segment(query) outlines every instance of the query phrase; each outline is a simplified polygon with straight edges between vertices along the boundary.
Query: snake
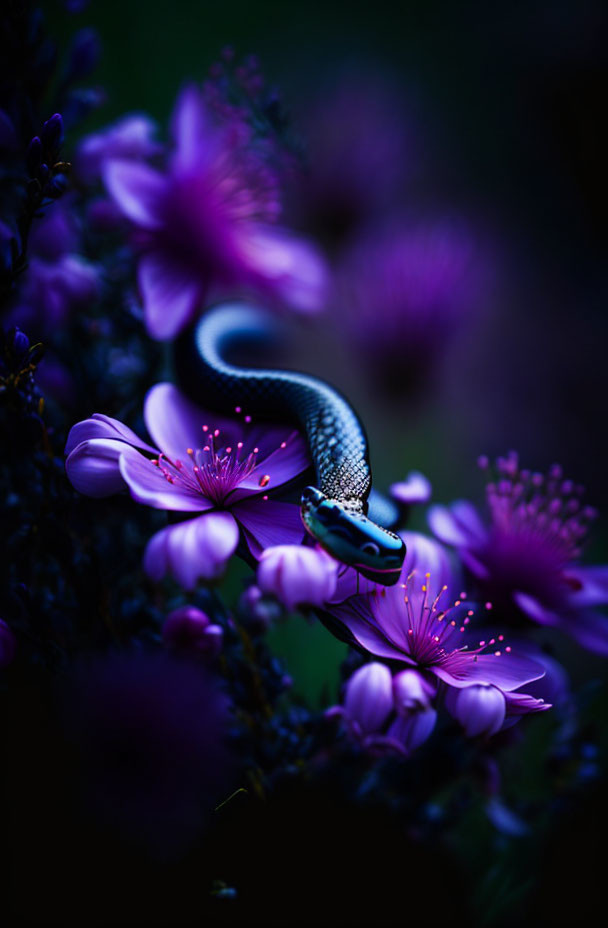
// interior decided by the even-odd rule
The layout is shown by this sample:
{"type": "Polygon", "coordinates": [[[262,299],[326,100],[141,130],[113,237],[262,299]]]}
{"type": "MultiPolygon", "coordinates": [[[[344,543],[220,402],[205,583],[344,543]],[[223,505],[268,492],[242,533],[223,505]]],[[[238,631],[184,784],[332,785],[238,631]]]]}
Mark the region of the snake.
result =
{"type": "Polygon", "coordinates": [[[221,304],[208,310],[176,343],[175,365],[179,382],[195,399],[204,394],[206,403],[211,399],[218,412],[231,413],[238,404],[257,416],[295,423],[305,435],[316,476],[316,485],[303,488],[300,503],[300,513],[305,530],[322,549],[366,578],[386,586],[398,582],[406,551],[405,543],[399,535],[375,521],[369,508],[372,479],[367,438],[363,425],[345,397],[336,389],[317,377],[295,371],[241,366],[230,360],[236,350],[276,341],[277,326],[275,317],[253,305],[238,302],[221,304]]]}

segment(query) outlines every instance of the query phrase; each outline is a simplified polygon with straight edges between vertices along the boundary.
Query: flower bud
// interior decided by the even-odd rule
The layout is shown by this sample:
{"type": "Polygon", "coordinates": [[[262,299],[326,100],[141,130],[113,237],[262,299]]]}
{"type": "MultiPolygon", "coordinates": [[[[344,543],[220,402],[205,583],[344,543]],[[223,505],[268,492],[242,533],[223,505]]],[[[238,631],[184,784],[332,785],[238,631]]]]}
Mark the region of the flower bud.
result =
{"type": "Polygon", "coordinates": [[[351,677],[347,683],[344,704],[344,713],[350,721],[357,723],[363,733],[377,732],[381,729],[393,708],[392,680],[390,671],[386,666],[377,662],[371,662],[358,669],[351,677]]]}
{"type": "Polygon", "coordinates": [[[265,631],[273,622],[280,618],[283,612],[283,608],[274,597],[264,594],[258,586],[252,584],[243,591],[239,600],[239,608],[248,621],[261,631],[265,631]]]}
{"type": "Polygon", "coordinates": [[[67,176],[61,173],[54,176],[52,180],[46,186],[44,191],[46,196],[52,199],[58,199],[64,194],[68,187],[69,183],[67,176]]]}
{"type": "Polygon", "coordinates": [[[30,347],[30,341],[27,335],[17,326],[15,326],[12,332],[12,348],[14,355],[21,360],[27,353],[30,347]]]}
{"type": "Polygon", "coordinates": [[[35,177],[42,161],[42,144],[39,137],[35,136],[29,144],[26,156],[26,164],[30,177],[35,177]]]}
{"type": "Polygon", "coordinates": [[[41,134],[41,140],[45,151],[52,153],[57,152],[64,138],[64,131],[62,115],[56,113],[44,123],[41,134]]]}
{"type": "Polygon", "coordinates": [[[405,713],[430,707],[430,699],[433,694],[432,688],[416,670],[403,670],[393,678],[393,692],[396,711],[405,713]]]}
{"type": "Polygon", "coordinates": [[[210,656],[216,656],[221,650],[223,638],[223,630],[220,625],[213,624],[207,615],[193,605],[187,605],[171,612],[167,617],[162,631],[163,641],[167,647],[181,650],[194,651],[210,656]]]}
{"type": "Polygon", "coordinates": [[[274,594],[289,610],[302,605],[323,606],[335,592],[337,580],[337,562],[319,549],[292,545],[279,545],[265,550],[260,559],[257,578],[260,589],[264,592],[274,594]]]}
{"type": "Polygon", "coordinates": [[[502,727],[505,717],[506,706],[504,694],[495,686],[484,684],[476,684],[460,688],[450,687],[446,697],[446,705],[451,714],[459,721],[468,737],[483,736],[489,737],[494,734],[502,727]]]}

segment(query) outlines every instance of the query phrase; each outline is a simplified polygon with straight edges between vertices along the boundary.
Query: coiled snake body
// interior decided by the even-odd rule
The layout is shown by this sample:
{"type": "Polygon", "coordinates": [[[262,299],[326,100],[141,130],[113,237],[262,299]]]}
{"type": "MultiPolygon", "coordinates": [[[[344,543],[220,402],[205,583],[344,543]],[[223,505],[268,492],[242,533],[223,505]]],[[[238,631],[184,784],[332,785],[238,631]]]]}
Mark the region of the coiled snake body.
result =
{"type": "Polygon", "coordinates": [[[275,336],[272,318],[245,304],[231,302],[210,310],[192,330],[180,338],[177,348],[178,374],[189,392],[205,397],[205,405],[209,406],[209,396],[218,411],[231,412],[238,403],[254,414],[283,421],[295,421],[305,433],[316,472],[317,487],[307,487],[302,493],[301,512],[304,526],[325,550],[341,561],[354,567],[364,576],[386,585],[396,582],[405,556],[405,545],[401,538],[370,519],[367,514],[371,480],[366,434],[353,409],[337,391],[319,379],[303,373],[235,366],[226,359],[239,343],[266,340],[275,336]]]}

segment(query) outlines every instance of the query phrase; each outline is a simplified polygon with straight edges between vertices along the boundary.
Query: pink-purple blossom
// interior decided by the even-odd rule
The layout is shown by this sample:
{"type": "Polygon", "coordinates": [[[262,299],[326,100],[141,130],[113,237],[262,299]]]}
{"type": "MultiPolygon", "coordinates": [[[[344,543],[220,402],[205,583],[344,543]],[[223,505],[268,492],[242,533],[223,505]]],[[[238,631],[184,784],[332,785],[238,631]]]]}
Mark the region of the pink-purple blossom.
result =
{"type": "MultiPolygon", "coordinates": [[[[464,499],[449,506],[433,506],[429,513],[429,523],[436,536],[443,542],[456,548],[463,563],[483,586],[485,591],[495,604],[515,607],[533,621],[543,626],[559,628],[569,634],[584,646],[601,654],[608,654],[608,619],[596,608],[608,604],[608,566],[583,566],[579,561],[588,530],[597,513],[582,501],[583,488],[563,476],[561,468],[555,464],[545,475],[520,468],[517,453],[512,452],[497,460],[495,477],[489,481],[486,493],[489,521],[484,521],[474,505],[464,499]]],[[[486,471],[490,463],[483,457],[479,462],[486,471]]]]}
{"type": "Polygon", "coordinates": [[[375,656],[413,667],[430,679],[458,689],[477,684],[496,687],[504,693],[519,691],[526,684],[543,676],[544,667],[524,656],[515,654],[502,635],[481,640],[472,638],[469,627],[475,611],[467,605],[466,594],[461,593],[456,600],[450,598],[450,581],[439,571],[434,574],[426,567],[432,560],[432,541],[427,551],[409,548],[400,583],[390,588],[375,588],[368,592],[350,597],[346,602],[330,607],[327,611],[349,631],[355,643],[375,656]]]}
{"type": "Polygon", "coordinates": [[[220,576],[241,540],[255,559],[268,546],[301,542],[304,532],[297,505],[269,499],[269,494],[310,466],[306,444],[298,433],[279,427],[262,427],[251,424],[249,415],[229,420],[204,412],[170,383],[160,383],[148,392],[144,406],[144,420],[154,445],[148,444],[120,421],[98,414],[75,425],[68,436],[66,471],[76,489],[89,496],[104,497],[127,488],[135,501],[159,509],[191,517],[159,530],[147,544],[143,566],[150,577],[157,580],[169,572],[187,589],[193,588],[199,578],[211,579],[220,576]]]}
{"type": "Polygon", "coordinates": [[[277,177],[268,161],[263,143],[257,143],[247,122],[236,117],[218,126],[199,91],[191,85],[180,94],[173,117],[174,148],[166,171],[161,172],[145,164],[122,159],[110,160],[104,168],[105,185],[117,206],[131,222],[139,248],[138,279],[148,332],[156,339],[171,339],[194,317],[211,292],[232,295],[251,292],[271,301],[305,312],[320,310],[324,298],[326,278],[325,264],[314,247],[277,224],[281,209],[277,177]]]}

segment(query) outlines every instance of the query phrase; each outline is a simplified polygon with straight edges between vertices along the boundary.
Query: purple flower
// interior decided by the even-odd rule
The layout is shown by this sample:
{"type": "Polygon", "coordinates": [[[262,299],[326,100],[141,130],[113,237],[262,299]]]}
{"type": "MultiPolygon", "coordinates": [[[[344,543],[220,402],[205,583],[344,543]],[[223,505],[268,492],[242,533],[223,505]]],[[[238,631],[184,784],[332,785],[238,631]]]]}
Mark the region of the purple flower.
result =
{"type": "Polygon", "coordinates": [[[128,161],[143,161],[160,153],[163,147],[153,140],[156,133],[156,124],[144,114],[130,114],[102,130],[85,137],[78,148],[74,160],[74,169],[84,184],[92,184],[100,180],[104,167],[109,161],[117,159],[128,161]]]}
{"type": "Polygon", "coordinates": [[[426,378],[434,362],[444,350],[450,338],[468,317],[479,298],[480,273],[476,263],[475,244],[471,233],[462,222],[440,219],[395,224],[365,233],[346,254],[337,272],[336,285],[336,305],[341,313],[340,319],[355,348],[387,390],[398,394],[414,388],[426,378]]]}
{"type": "Polygon", "coordinates": [[[21,324],[50,332],[59,325],[63,324],[70,313],[83,308],[97,297],[99,289],[98,273],[95,267],[79,254],[79,232],[69,204],[64,201],[53,205],[42,219],[36,221],[30,239],[30,255],[29,264],[19,296],[19,304],[11,314],[21,324]]]}
{"type": "Polygon", "coordinates": [[[106,186],[116,203],[135,228],[142,253],[137,270],[148,332],[157,339],[173,338],[194,316],[211,289],[252,292],[307,312],[319,309],[324,298],[325,267],[315,249],[275,224],[280,211],[276,178],[265,161],[263,147],[255,144],[250,126],[239,118],[220,128],[213,123],[198,89],[190,86],[180,94],[173,119],[175,147],[167,172],[161,173],[146,165],[124,160],[109,161],[104,170],[106,186]]]}
{"type": "Polygon", "coordinates": [[[205,656],[214,657],[221,651],[223,638],[223,628],[219,625],[213,624],[207,615],[195,606],[187,605],[172,611],[166,618],[162,632],[163,641],[166,646],[172,649],[197,652],[205,656]]]}
{"type": "Polygon", "coordinates": [[[287,609],[291,610],[299,606],[323,606],[335,594],[337,581],[338,562],[318,548],[290,545],[282,545],[265,549],[258,564],[257,581],[260,589],[265,593],[272,593],[287,609]]]}
{"type": "MultiPolygon", "coordinates": [[[[486,495],[490,524],[483,522],[476,508],[469,502],[457,501],[449,507],[433,506],[429,514],[429,524],[437,537],[457,549],[463,563],[481,583],[495,605],[514,605],[531,620],[541,625],[560,628],[589,649],[608,656],[608,621],[595,607],[608,603],[608,566],[585,567],[578,563],[582,547],[596,511],[581,502],[582,488],[564,478],[560,467],[556,465],[545,475],[520,469],[517,453],[512,452],[497,460],[495,478],[488,484],[486,495]]],[[[488,466],[488,459],[482,458],[479,462],[485,470],[488,466]]]]}
{"type": "Polygon", "coordinates": [[[370,592],[352,597],[342,604],[329,607],[328,611],[348,629],[356,642],[372,654],[385,659],[399,661],[417,669],[430,679],[437,678],[449,687],[462,688],[477,684],[493,685],[504,692],[511,692],[543,676],[544,668],[530,659],[513,653],[511,647],[503,644],[503,635],[474,645],[467,640],[469,624],[474,613],[467,605],[464,593],[451,605],[448,598],[449,588],[439,570],[437,578],[424,568],[432,551],[416,550],[416,544],[410,542],[400,584],[390,588],[375,588],[370,592]]]}
{"type": "Polygon", "coordinates": [[[332,707],[327,713],[328,717],[342,717],[347,725],[350,735],[366,749],[375,754],[394,753],[409,754],[429,737],[435,725],[436,712],[430,704],[435,691],[415,670],[406,670],[392,676],[389,668],[378,662],[371,662],[358,669],[347,682],[343,707],[332,707]]]}
{"type": "Polygon", "coordinates": [[[306,124],[310,153],[310,167],[306,174],[302,192],[302,207],[320,233],[339,241],[349,236],[358,225],[394,202],[396,193],[411,168],[412,154],[412,138],[408,136],[403,118],[403,101],[392,86],[378,74],[363,74],[359,73],[344,74],[331,88],[324,87],[322,97],[309,114],[306,124]]]}
{"type": "Polygon", "coordinates": [[[298,434],[278,427],[263,428],[251,425],[247,415],[243,421],[222,419],[203,412],[170,383],[159,383],[147,393],[143,417],[156,448],[146,443],[120,421],[98,414],[73,426],[66,447],[68,476],[76,489],[92,497],[103,497],[127,488],[136,501],[155,508],[197,516],[161,529],[149,542],[144,557],[144,568],[155,581],[170,571],[187,590],[193,588],[200,577],[208,579],[220,576],[242,537],[252,555],[258,559],[266,546],[301,542],[304,532],[297,505],[270,500],[267,493],[295,477],[309,465],[306,444],[298,434]]]}
{"type": "Polygon", "coordinates": [[[4,620],[0,619],[0,670],[12,664],[16,651],[16,639],[9,625],[4,620]]]}

